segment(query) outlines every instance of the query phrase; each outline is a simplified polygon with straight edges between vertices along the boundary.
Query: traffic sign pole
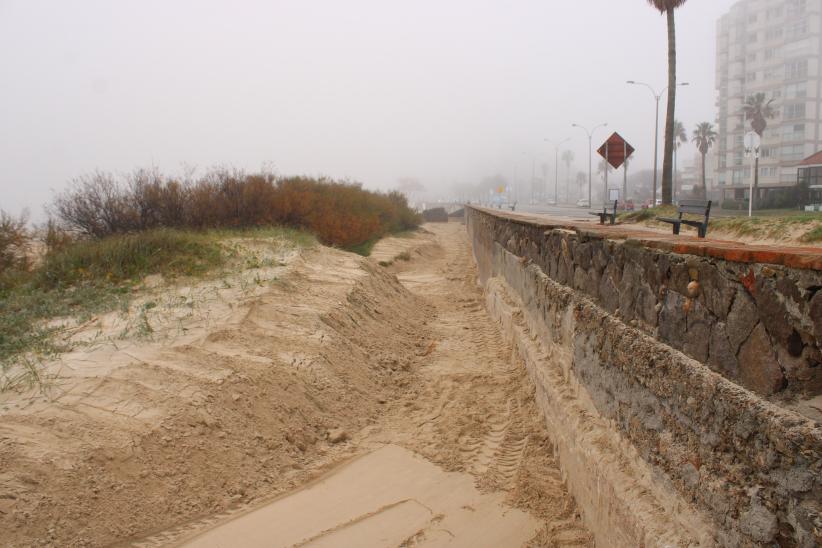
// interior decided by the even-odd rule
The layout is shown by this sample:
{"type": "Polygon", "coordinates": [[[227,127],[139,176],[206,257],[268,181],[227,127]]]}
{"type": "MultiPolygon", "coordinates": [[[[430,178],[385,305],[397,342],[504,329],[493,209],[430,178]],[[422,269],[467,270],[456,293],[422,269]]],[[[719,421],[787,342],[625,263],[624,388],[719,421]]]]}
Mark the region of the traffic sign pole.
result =
{"type": "Polygon", "coordinates": [[[755,131],[751,131],[745,134],[744,139],[745,152],[751,159],[751,176],[749,186],[749,195],[748,199],[749,203],[749,217],[752,217],[752,210],[754,187],[754,182],[756,177],[757,161],[759,154],[761,139],[759,135],[755,131]]]}
{"type": "Polygon", "coordinates": [[[617,170],[620,167],[625,166],[623,182],[623,195],[620,199],[625,200],[627,196],[627,165],[626,160],[634,153],[634,148],[617,133],[613,133],[597,151],[605,160],[605,177],[604,200],[608,200],[608,168],[612,167],[617,170]]]}

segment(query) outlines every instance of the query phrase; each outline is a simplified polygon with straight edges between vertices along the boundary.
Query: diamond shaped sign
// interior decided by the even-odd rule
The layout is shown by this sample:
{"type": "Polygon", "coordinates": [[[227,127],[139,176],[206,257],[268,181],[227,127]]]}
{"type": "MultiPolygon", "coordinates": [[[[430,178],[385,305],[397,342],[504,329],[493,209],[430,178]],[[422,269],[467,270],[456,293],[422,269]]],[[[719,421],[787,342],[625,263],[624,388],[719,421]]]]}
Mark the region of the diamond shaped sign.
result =
{"type": "Polygon", "coordinates": [[[623,165],[626,159],[636,150],[615,131],[597,151],[612,167],[616,169],[623,165]]]}

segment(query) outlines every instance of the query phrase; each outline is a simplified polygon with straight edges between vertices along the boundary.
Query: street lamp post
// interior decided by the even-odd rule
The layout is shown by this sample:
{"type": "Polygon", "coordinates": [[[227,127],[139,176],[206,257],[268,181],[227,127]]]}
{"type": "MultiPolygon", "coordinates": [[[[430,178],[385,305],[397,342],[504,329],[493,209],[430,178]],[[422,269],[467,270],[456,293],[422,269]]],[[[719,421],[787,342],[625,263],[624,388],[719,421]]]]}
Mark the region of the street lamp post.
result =
{"type": "MultiPolygon", "coordinates": [[[[553,141],[550,139],[544,139],[544,141],[550,144],[553,144],[555,148],[555,194],[554,198],[555,204],[558,204],[558,154],[560,146],[565,143],[571,140],[570,138],[567,138],[558,142],[553,141]]],[[[566,189],[566,199],[567,197],[567,187],[566,189]]]]}
{"type": "MultiPolygon", "coordinates": [[[[654,159],[654,172],[653,193],[651,207],[656,206],[657,187],[658,175],[658,148],[659,102],[661,97],[668,88],[666,85],[658,94],[653,87],[646,83],[629,80],[625,83],[632,85],[639,85],[647,87],[654,96],[656,105],[655,110],[654,159]]],[[[689,86],[688,82],[678,83],[677,86],[689,86]]]]}
{"type": "MultiPolygon", "coordinates": [[[[589,167],[588,196],[588,200],[589,208],[591,205],[592,179],[592,140],[593,134],[598,128],[603,127],[607,127],[608,123],[604,123],[594,127],[590,131],[586,128],[578,124],[574,123],[572,127],[580,128],[587,134],[589,142],[589,167]]],[[[607,199],[607,196],[603,198],[607,199]]]]}

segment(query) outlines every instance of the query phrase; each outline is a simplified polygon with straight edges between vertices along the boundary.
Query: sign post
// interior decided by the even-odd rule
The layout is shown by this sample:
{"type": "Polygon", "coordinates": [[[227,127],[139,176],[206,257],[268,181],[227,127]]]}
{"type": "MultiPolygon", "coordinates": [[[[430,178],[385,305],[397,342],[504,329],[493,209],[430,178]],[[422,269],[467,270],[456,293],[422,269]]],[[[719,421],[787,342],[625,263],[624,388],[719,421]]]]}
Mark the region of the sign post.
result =
{"type": "Polygon", "coordinates": [[[605,187],[603,195],[603,201],[609,196],[608,189],[608,165],[616,169],[624,165],[625,167],[623,182],[623,200],[627,199],[627,166],[626,161],[632,154],[636,150],[615,131],[597,151],[606,161],[605,172],[605,187]]]}
{"type": "Polygon", "coordinates": [[[754,183],[756,175],[756,161],[759,157],[761,141],[759,134],[754,131],[750,131],[744,135],[744,141],[745,153],[747,157],[751,158],[751,176],[749,186],[749,194],[748,198],[749,204],[749,217],[752,217],[752,207],[753,201],[754,183]]]}

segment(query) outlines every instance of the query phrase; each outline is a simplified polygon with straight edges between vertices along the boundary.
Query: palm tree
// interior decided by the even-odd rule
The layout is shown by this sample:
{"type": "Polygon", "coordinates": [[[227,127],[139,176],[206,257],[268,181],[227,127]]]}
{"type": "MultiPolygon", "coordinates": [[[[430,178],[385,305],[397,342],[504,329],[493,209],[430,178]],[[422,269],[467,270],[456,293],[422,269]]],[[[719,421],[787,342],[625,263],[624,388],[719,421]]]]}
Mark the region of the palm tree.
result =
{"type": "Polygon", "coordinates": [[[706,156],[709,150],[716,140],[717,134],[710,122],[702,122],[695,127],[692,140],[696,146],[701,155],[702,171],[702,184],[701,193],[703,199],[707,197],[706,176],[706,156]]]}
{"type": "Polygon", "coordinates": [[[668,41],[668,80],[667,115],[666,120],[662,183],[662,202],[670,205],[672,196],[672,165],[674,141],[674,127],[676,84],[676,55],[674,10],[685,4],[686,0],[646,0],[650,5],[666,15],[667,19],[668,41]]]}
{"type": "Polygon", "coordinates": [[[673,168],[672,191],[672,201],[676,198],[678,173],[677,170],[678,150],[682,145],[688,142],[687,133],[684,126],[681,121],[675,119],[674,124],[674,147],[673,168]]]}
{"type": "Polygon", "coordinates": [[[580,196],[584,194],[584,189],[588,182],[588,174],[582,171],[578,171],[576,176],[577,196],[580,196]]]}
{"type": "Polygon", "coordinates": [[[567,150],[562,153],[562,160],[566,167],[566,201],[568,200],[568,196],[570,185],[570,171],[571,165],[574,160],[574,154],[571,150],[567,150]]]}
{"type": "MultiPolygon", "coordinates": [[[[752,128],[761,138],[767,126],[767,120],[776,117],[776,111],[772,104],[774,99],[766,100],[765,94],[760,92],[747,97],[743,106],[742,111],[745,119],[750,120],[752,128]]],[[[755,155],[754,176],[754,196],[751,195],[752,209],[759,200],[759,192],[758,185],[759,175],[758,171],[759,159],[758,153],[755,155]]]]}

